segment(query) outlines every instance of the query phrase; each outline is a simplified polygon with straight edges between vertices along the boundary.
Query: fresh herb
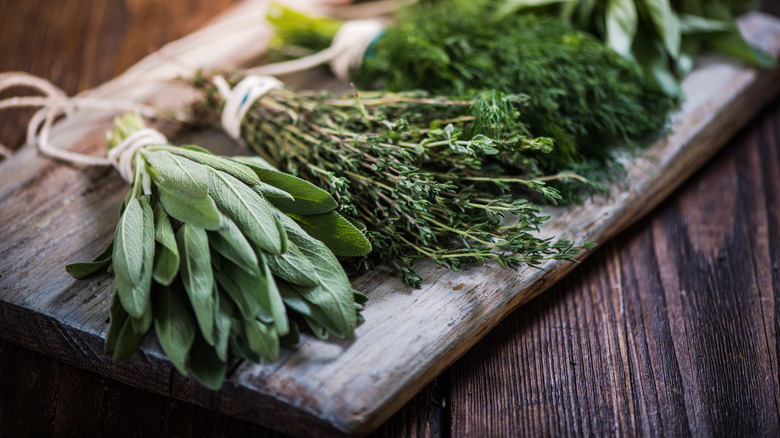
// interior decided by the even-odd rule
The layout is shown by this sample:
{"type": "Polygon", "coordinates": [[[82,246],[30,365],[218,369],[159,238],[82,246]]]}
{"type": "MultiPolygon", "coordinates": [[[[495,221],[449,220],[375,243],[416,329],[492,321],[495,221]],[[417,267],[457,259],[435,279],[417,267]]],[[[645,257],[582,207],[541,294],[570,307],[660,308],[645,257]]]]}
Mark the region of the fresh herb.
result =
{"type": "Polygon", "coordinates": [[[680,95],[679,81],[693,68],[695,56],[704,48],[712,48],[759,67],[770,67],[776,65],[773,58],[745,41],[734,19],[735,15],[746,11],[759,2],[749,0],[685,0],[681,1],[657,0],[553,0],[546,1],[529,0],[490,0],[497,7],[496,16],[507,17],[520,13],[530,12],[557,15],[571,22],[579,28],[594,33],[613,49],[628,58],[638,61],[670,95],[680,95]]]}
{"type": "MultiPolygon", "coordinates": [[[[676,100],[666,95],[660,87],[633,62],[612,51],[591,35],[577,30],[560,18],[509,14],[497,15],[489,2],[459,0],[418,5],[405,10],[394,23],[388,26],[367,52],[359,69],[353,75],[358,85],[367,88],[382,88],[394,91],[421,89],[434,93],[469,98],[488,88],[509,94],[522,93],[528,97],[527,107],[523,112],[523,120],[532,134],[553,138],[556,149],[541,162],[545,173],[553,173],[565,168],[580,170],[589,180],[598,180],[605,165],[609,165],[611,153],[616,147],[644,145],[654,136],[665,131],[668,113],[676,106],[676,100]]],[[[296,28],[291,25],[281,25],[280,37],[294,38],[296,28]]]]}
{"type": "MultiPolygon", "coordinates": [[[[383,263],[395,267],[408,284],[419,287],[421,279],[411,267],[416,259],[427,258],[455,270],[472,264],[493,261],[506,268],[525,265],[537,266],[545,259],[571,259],[581,250],[569,241],[538,238],[538,230],[546,219],[532,200],[545,197],[549,203],[560,200],[560,193],[545,183],[555,180],[580,181],[581,176],[569,174],[544,175],[542,162],[554,150],[551,139],[529,137],[519,122],[527,97],[488,92],[469,102],[430,97],[424,93],[361,93],[339,99],[323,92],[294,92],[285,88],[272,91],[255,102],[243,120],[240,137],[272,165],[329,190],[339,204],[339,212],[353,223],[363,225],[375,251],[358,262],[360,271],[383,263]]],[[[205,95],[199,111],[216,121],[224,101],[209,77],[204,74],[193,82],[205,95]]],[[[318,237],[318,231],[302,224],[304,229],[318,237]]]]}
{"type": "MultiPolygon", "coordinates": [[[[163,349],[180,373],[189,373],[212,390],[221,387],[230,355],[258,362],[276,360],[280,345],[297,343],[298,324],[306,324],[318,336],[350,337],[361,319],[360,309],[364,297],[354,291],[335,255],[346,257],[366,255],[372,247],[360,231],[334,211],[337,204],[329,194],[305,181],[277,171],[257,157],[219,157],[197,147],[179,147],[163,144],[146,146],[135,153],[132,164],[134,175],[131,188],[123,203],[113,243],[91,263],[75,263],[65,269],[78,279],[110,265],[117,280],[110,307],[110,321],[105,348],[117,361],[129,358],[137,349],[152,326],[163,349]]],[[[116,127],[108,136],[109,150],[144,127],[139,115],[131,114],[116,120],[116,127]]]]}

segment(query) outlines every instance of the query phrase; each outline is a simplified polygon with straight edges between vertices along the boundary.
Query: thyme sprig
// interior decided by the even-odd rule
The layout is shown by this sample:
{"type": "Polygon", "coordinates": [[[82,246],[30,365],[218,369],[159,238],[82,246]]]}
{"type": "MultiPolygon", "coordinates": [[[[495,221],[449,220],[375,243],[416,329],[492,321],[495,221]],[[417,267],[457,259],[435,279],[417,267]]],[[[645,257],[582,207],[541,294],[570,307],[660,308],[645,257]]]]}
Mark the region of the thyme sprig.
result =
{"type": "MultiPolygon", "coordinates": [[[[538,231],[546,219],[536,201],[558,202],[561,194],[546,183],[551,180],[577,180],[578,176],[565,173],[553,176],[540,174],[539,161],[554,149],[551,139],[530,137],[518,121],[526,97],[489,92],[469,101],[436,98],[420,92],[398,93],[356,93],[351,97],[335,98],[324,92],[298,92],[283,89],[272,91],[254,104],[243,121],[241,132],[242,139],[271,164],[328,190],[339,203],[339,212],[364,228],[374,250],[371,254],[356,261],[356,268],[362,271],[383,263],[396,268],[406,283],[419,287],[422,280],[412,267],[417,259],[426,258],[455,270],[477,263],[495,262],[508,269],[524,265],[537,266],[547,259],[572,259],[581,250],[572,241],[538,237],[538,231]]],[[[207,77],[202,75],[194,83],[205,93],[202,109],[213,118],[222,106],[222,99],[207,77]]]]}

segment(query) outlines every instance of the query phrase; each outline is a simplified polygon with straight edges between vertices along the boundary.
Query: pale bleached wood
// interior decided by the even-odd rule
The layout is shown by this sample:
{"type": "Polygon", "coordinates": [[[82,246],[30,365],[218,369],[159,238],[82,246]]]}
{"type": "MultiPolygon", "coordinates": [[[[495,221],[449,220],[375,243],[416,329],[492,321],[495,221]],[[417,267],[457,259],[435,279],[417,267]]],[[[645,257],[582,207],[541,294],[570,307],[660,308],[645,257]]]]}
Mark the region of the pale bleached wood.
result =
{"type": "MultiPolygon", "coordinates": [[[[28,148],[0,166],[0,256],[3,271],[0,286],[0,333],[22,344],[139,387],[214,408],[288,432],[302,434],[364,434],[382,422],[510,312],[575,268],[573,263],[547,263],[544,271],[525,269],[518,273],[489,266],[456,273],[425,263],[419,269],[426,280],[421,290],[411,290],[381,269],[356,279],[355,287],[368,293],[371,299],[364,312],[367,321],[352,342],[325,342],[307,339],[297,349],[286,351],[278,362],[263,366],[240,362],[223,389],[215,394],[176,374],[153,341],[127,363],[115,364],[99,351],[106,328],[107,298],[113,283],[109,276],[77,282],[64,274],[63,263],[91,258],[110,240],[126,185],[109,169],[81,169],[67,166],[39,157],[28,148]]],[[[626,184],[629,189],[615,188],[612,200],[596,199],[580,207],[556,210],[544,232],[578,240],[605,241],[654,206],[719,147],[777,91],[777,72],[760,72],[715,58],[704,62],[683,84],[689,97],[680,114],[672,136],[654,146],[644,158],[633,161],[626,184]]],[[[91,92],[96,96],[151,100],[154,104],[176,109],[193,96],[181,88],[163,87],[153,81],[186,73],[187,68],[215,54],[225,55],[210,61],[221,67],[250,55],[245,40],[262,41],[268,34],[260,28],[243,29],[256,9],[244,9],[225,20],[237,20],[168,46],[159,54],[144,61],[123,76],[91,92]],[[205,42],[204,36],[224,33],[223,43],[205,42]]],[[[110,125],[103,114],[81,113],[57,126],[52,136],[58,143],[94,153],[100,148],[102,133],[110,125]]],[[[780,52],[780,23],[758,13],[742,19],[751,40],[776,55],[780,52]]],[[[210,145],[214,140],[198,137],[199,142],[210,145]]]]}

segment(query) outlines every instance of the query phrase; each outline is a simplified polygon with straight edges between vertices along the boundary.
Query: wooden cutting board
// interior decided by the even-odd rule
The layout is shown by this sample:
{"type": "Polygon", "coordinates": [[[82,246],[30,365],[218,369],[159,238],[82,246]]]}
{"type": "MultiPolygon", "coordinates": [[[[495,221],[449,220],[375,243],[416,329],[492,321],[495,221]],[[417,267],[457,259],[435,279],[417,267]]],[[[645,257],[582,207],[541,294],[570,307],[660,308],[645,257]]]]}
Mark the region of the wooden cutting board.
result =
{"type": "MultiPolygon", "coordinates": [[[[29,147],[0,165],[0,336],[26,347],[150,391],[199,404],[296,435],[365,434],[381,423],[509,313],[576,267],[573,263],[548,263],[543,270],[504,271],[494,266],[478,267],[460,273],[427,264],[418,267],[426,280],[421,290],[410,289],[381,269],[354,280],[354,286],[371,297],[364,312],[367,322],[359,328],[354,341],[326,342],[306,338],[297,349],[285,351],[278,362],[260,366],[236,361],[224,388],[215,393],[178,374],[152,339],[148,339],[141,353],[118,365],[101,352],[108,322],[107,307],[113,281],[109,275],[76,282],[63,271],[65,263],[92,258],[110,241],[118,216],[118,209],[127,187],[112,169],[78,168],[41,157],[29,147]]],[[[612,199],[597,198],[579,207],[550,210],[553,216],[544,229],[546,233],[579,241],[592,240],[602,243],[650,210],[714,153],[780,89],[777,70],[760,72],[715,57],[703,59],[683,85],[688,98],[676,118],[672,135],[657,144],[642,157],[631,161],[627,181],[614,189],[612,199]]],[[[269,30],[256,24],[262,21],[264,2],[248,2],[200,32],[172,44],[133,67],[128,73],[90,92],[92,96],[140,100],[175,109],[194,96],[186,88],[159,82],[188,73],[189,68],[238,65],[263,49],[269,30]]],[[[57,125],[51,137],[60,146],[83,152],[100,154],[103,133],[112,124],[107,114],[82,111],[57,125]]],[[[780,52],[780,21],[755,13],[741,20],[749,39],[777,57],[780,52]]],[[[187,139],[211,148],[218,146],[223,153],[241,153],[240,147],[209,131],[187,139]]]]}

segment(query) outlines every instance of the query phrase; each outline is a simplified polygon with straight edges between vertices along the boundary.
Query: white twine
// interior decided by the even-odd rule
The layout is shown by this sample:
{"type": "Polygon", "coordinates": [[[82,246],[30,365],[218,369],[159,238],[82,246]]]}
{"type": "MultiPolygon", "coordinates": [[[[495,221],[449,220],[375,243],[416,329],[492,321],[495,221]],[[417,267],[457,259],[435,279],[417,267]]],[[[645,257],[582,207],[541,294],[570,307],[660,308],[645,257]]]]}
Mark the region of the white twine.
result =
{"type": "Polygon", "coordinates": [[[221,123],[225,132],[236,140],[240,140],[240,127],[243,119],[253,103],[272,90],[282,88],[284,84],[275,78],[268,76],[249,75],[243,78],[232,90],[224,77],[218,75],[214,79],[214,83],[220,93],[225,100],[225,104],[222,111],[221,119],[221,123]]]}
{"type": "Polygon", "coordinates": [[[354,71],[360,67],[366,50],[377,37],[382,33],[384,26],[381,22],[374,20],[352,20],[344,23],[335,36],[330,47],[315,54],[294,60],[266,65],[246,70],[246,74],[271,75],[283,75],[306,70],[330,62],[331,69],[339,79],[348,80],[350,71],[354,71]]]}
{"type": "MultiPolygon", "coordinates": [[[[134,132],[117,145],[108,151],[107,155],[107,159],[117,170],[125,181],[132,184],[133,174],[133,158],[138,150],[153,145],[164,145],[168,143],[166,138],[163,134],[156,130],[151,128],[145,128],[134,132]]],[[[145,193],[151,193],[150,181],[148,181],[148,176],[145,171],[143,181],[145,193]]]]}
{"type": "MultiPolygon", "coordinates": [[[[155,116],[159,113],[155,108],[132,101],[110,100],[82,97],[68,97],[64,91],[44,79],[22,72],[0,73],[0,91],[13,87],[27,87],[45,94],[44,96],[11,97],[0,101],[0,109],[24,107],[41,107],[28,123],[26,145],[36,144],[40,152],[49,157],[72,163],[90,166],[102,166],[113,165],[127,182],[132,182],[132,153],[128,154],[124,151],[132,147],[133,153],[141,147],[130,142],[124,141],[110,152],[108,157],[93,156],[65,150],[55,146],[49,140],[50,132],[56,119],[62,115],[68,115],[79,108],[87,108],[111,111],[135,111],[146,116],[155,116]]],[[[158,135],[144,134],[148,141],[146,144],[166,143],[165,137],[155,130],[158,135]]]]}

